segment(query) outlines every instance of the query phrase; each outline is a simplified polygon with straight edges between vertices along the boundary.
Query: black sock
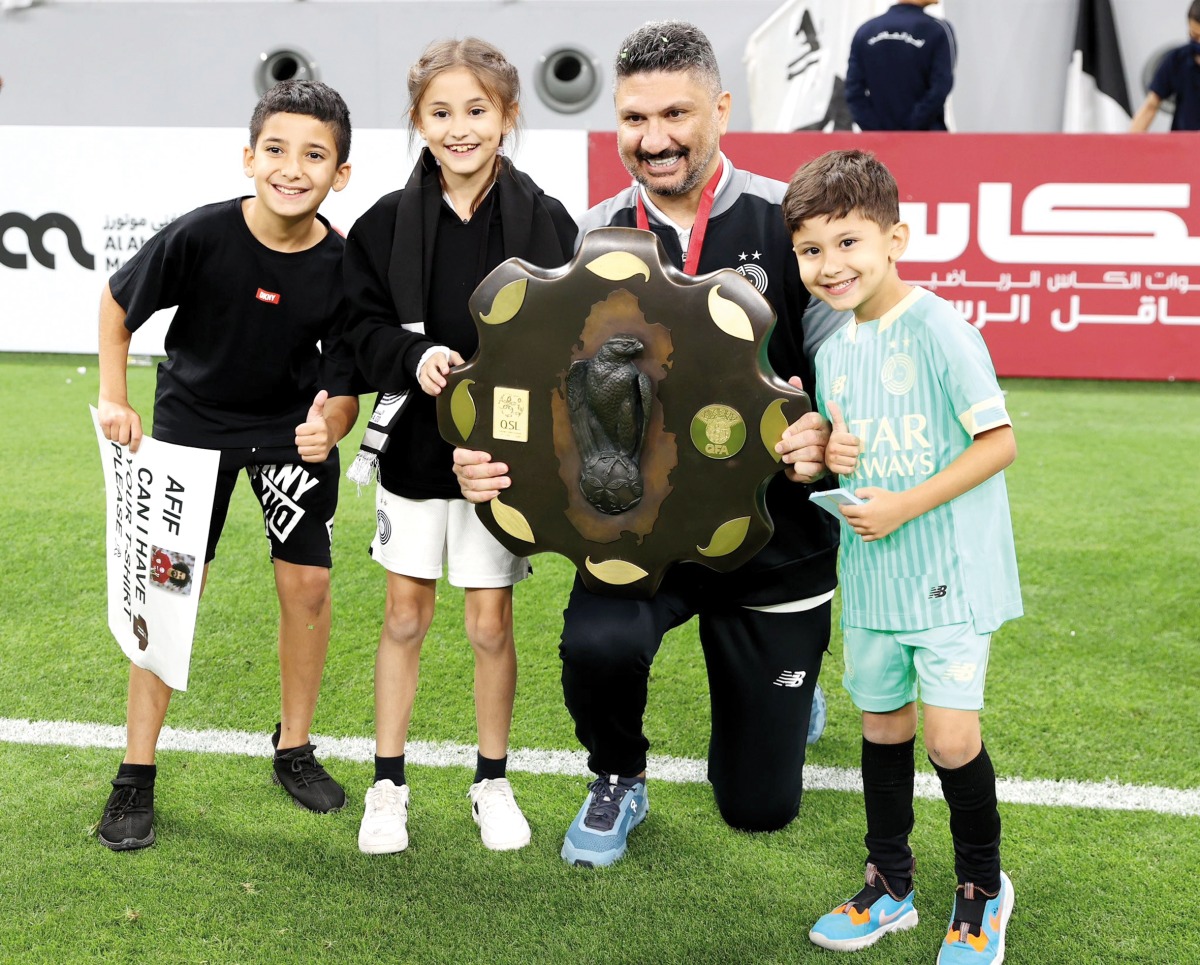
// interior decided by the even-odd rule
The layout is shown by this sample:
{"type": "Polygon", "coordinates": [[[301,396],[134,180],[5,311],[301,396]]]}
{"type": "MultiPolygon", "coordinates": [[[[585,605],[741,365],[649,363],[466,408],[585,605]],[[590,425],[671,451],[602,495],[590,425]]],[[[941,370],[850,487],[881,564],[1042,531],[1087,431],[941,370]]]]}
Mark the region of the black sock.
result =
{"type": "Polygon", "coordinates": [[[117,779],[125,778],[132,779],[134,786],[142,788],[150,787],[155,783],[156,775],[156,764],[146,765],[140,764],[120,763],[118,770],[117,779]]]}
{"type": "Polygon", "coordinates": [[[488,758],[477,752],[477,763],[473,783],[478,783],[483,780],[495,780],[506,776],[507,755],[499,759],[488,758]]]}
{"type": "Polygon", "coordinates": [[[863,737],[861,762],[867,825],[867,833],[864,840],[869,860],[885,878],[896,895],[905,895],[912,888],[913,858],[908,839],[914,825],[913,797],[915,768],[914,755],[915,737],[901,744],[880,744],[871,742],[863,737]]]}
{"type": "Polygon", "coordinates": [[[994,897],[1000,886],[1000,848],[1001,824],[997,806],[995,772],[985,747],[981,747],[979,755],[967,764],[955,769],[945,769],[930,760],[941,782],[943,794],[950,808],[950,828],[954,846],[956,875],[960,884],[971,883],[994,897]]]}
{"type": "Polygon", "coordinates": [[[382,757],[375,754],[375,783],[384,780],[390,780],[398,787],[405,784],[405,754],[397,757],[382,757]]]}

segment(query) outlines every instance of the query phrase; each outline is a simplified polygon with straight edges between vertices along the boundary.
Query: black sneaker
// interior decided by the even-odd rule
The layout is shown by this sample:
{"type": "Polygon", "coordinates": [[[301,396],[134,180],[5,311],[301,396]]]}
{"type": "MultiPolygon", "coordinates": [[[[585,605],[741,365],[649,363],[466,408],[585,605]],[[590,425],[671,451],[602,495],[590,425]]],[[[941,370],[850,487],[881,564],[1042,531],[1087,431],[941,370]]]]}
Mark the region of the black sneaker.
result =
{"type": "Polygon", "coordinates": [[[153,783],[148,787],[137,787],[131,778],[118,777],[112,781],[113,790],[108,799],[98,829],[98,838],[103,845],[115,851],[135,850],[149,846],[155,842],[153,798],[154,794],[153,783]]]}
{"type": "Polygon", "coordinates": [[[278,723],[271,740],[276,749],[273,764],[273,780],[287,791],[297,805],[307,810],[319,813],[337,812],[345,805],[346,797],[344,790],[328,773],[314,756],[315,745],[310,743],[279,752],[280,725],[278,723]]]}

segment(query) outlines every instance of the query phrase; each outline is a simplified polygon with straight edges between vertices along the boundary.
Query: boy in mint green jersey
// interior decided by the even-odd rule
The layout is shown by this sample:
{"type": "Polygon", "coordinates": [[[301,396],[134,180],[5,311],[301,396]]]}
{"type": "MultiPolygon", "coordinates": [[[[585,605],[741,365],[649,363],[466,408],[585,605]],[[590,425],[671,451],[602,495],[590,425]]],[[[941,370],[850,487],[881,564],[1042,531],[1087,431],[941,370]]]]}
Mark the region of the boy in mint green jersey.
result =
{"type": "Polygon", "coordinates": [[[991,635],[1002,623],[1023,613],[1003,471],[1017,455],[1011,422],[983,339],[946,300],[901,281],[896,266],[908,243],[909,227],[900,221],[897,183],[884,165],[862,151],[834,151],[805,164],[791,180],[782,207],[807,290],[839,311],[853,310],[855,320],[827,339],[816,355],[817,405],[833,425],[825,462],[865,504],[842,507],[841,575],[846,688],[863,715],[862,768],[867,825],[866,886],[818,921],[809,933],[812,942],[832,950],[853,951],[873,943],[888,932],[916,926],[909,838],[913,825],[914,746],[920,696],[926,748],[949,806],[958,884],[950,927],[936,960],[942,965],[1003,962],[1006,924],[1013,908],[1013,884],[1001,870],[995,772],[981,738],[980,717],[991,635]]]}

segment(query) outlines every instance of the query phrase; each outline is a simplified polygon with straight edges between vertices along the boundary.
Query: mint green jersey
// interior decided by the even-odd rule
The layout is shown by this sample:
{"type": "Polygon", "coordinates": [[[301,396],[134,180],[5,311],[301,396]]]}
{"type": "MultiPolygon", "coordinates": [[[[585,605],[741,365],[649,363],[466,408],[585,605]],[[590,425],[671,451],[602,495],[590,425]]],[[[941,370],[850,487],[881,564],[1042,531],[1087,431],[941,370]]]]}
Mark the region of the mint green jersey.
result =
{"type": "MultiPolygon", "coordinates": [[[[952,463],[982,431],[1011,423],[983,337],[946,300],[916,287],[900,303],[875,322],[851,322],[824,342],[816,356],[818,406],[826,418],[829,399],[838,402],[850,431],[863,442],[855,473],[841,482],[849,490],[870,486],[898,492],[919,484],[952,463]]],[[[973,621],[978,633],[987,633],[1023,613],[1004,473],[998,473],[975,488],[909,522],[883,539],[865,542],[843,521],[840,556],[843,625],[880,630],[914,630],[973,621]]]]}

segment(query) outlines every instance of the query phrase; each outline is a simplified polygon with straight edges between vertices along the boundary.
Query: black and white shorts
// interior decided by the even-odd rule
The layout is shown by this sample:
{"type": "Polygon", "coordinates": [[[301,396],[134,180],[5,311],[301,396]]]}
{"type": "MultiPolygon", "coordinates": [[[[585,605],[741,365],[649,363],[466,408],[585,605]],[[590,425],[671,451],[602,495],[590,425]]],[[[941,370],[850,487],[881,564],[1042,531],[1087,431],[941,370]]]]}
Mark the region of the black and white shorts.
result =
{"type": "Polygon", "coordinates": [[[213,559],[227,517],[229,505],[239,475],[244,469],[262,509],[265,534],[271,546],[271,559],[301,565],[331,567],[332,526],[338,500],[340,465],[338,449],[334,448],[323,463],[304,463],[294,447],[221,450],[206,557],[206,563],[213,559]]]}

